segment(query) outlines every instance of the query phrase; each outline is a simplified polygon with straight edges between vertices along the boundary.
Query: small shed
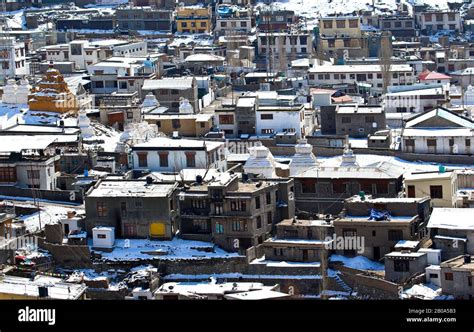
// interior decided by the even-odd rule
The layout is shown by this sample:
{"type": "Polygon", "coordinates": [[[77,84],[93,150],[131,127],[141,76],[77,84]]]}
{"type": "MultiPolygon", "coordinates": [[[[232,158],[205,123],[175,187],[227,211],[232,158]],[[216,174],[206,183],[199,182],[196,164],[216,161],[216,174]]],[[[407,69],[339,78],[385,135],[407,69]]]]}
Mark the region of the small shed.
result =
{"type": "Polygon", "coordinates": [[[114,245],[115,239],[115,228],[113,227],[109,227],[97,226],[92,229],[93,241],[93,248],[106,249],[112,249],[114,245]]]}

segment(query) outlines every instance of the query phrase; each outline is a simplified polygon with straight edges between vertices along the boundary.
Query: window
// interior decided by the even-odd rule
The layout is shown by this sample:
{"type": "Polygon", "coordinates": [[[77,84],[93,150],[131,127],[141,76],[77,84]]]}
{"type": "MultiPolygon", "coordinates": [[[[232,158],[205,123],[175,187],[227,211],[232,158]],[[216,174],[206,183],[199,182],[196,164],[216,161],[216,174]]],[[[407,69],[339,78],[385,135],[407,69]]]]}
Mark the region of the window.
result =
{"type": "Polygon", "coordinates": [[[271,192],[267,192],[266,195],[266,203],[267,205],[271,204],[271,192]]]}
{"type": "Polygon", "coordinates": [[[220,26],[223,27],[227,27],[227,22],[223,21],[224,22],[220,22],[220,26]]]}
{"type": "Polygon", "coordinates": [[[403,231],[401,230],[388,230],[388,240],[391,241],[398,241],[403,240],[403,231]]]}
{"type": "Polygon", "coordinates": [[[164,153],[159,153],[159,159],[160,167],[169,167],[168,158],[168,153],[162,152],[164,153]]]}
{"type": "Polygon", "coordinates": [[[267,215],[267,224],[271,224],[273,223],[272,212],[268,212],[267,215]]]}
{"type": "MultiPolygon", "coordinates": [[[[207,27],[207,22],[201,22],[200,25],[202,27],[207,27]]],[[[233,23],[235,23],[234,21],[233,23]]]]}
{"type": "Polygon", "coordinates": [[[346,39],[343,41],[344,45],[345,48],[349,48],[351,46],[350,41],[349,39],[346,39]]]}
{"type": "Polygon", "coordinates": [[[450,281],[454,280],[453,279],[453,273],[448,272],[446,273],[445,274],[445,280],[450,281]]]}
{"type": "Polygon", "coordinates": [[[425,14],[425,15],[424,17],[426,22],[431,22],[432,20],[432,15],[430,14],[425,14]]]}
{"type": "Polygon", "coordinates": [[[106,239],[107,238],[106,234],[97,234],[97,238],[100,239],[106,239]]]}
{"type": "Polygon", "coordinates": [[[376,236],[376,232],[374,229],[372,232],[372,236],[375,237],[376,236]]]}
{"type": "Polygon", "coordinates": [[[358,24],[359,22],[359,21],[355,19],[351,19],[353,20],[349,20],[349,27],[352,28],[356,28],[360,25],[358,24]]]}
{"type": "Polygon", "coordinates": [[[234,116],[232,115],[219,115],[219,123],[222,125],[230,125],[234,124],[234,116]]]}
{"type": "Polygon", "coordinates": [[[328,48],[335,48],[335,40],[331,40],[333,39],[329,40],[328,41],[328,48]]]}
{"type": "Polygon", "coordinates": [[[413,139],[406,139],[405,142],[406,146],[414,147],[415,145],[415,140],[413,139]]]}
{"type": "Polygon", "coordinates": [[[186,154],[186,164],[188,168],[192,168],[196,167],[195,154],[196,153],[190,152],[184,154],[186,154]]]}
{"type": "Polygon", "coordinates": [[[442,199],[443,197],[443,187],[440,185],[434,185],[430,186],[430,197],[433,199],[442,199]]]}
{"type": "Polygon", "coordinates": [[[272,134],[274,133],[274,129],[262,129],[261,132],[263,134],[272,134]]]}
{"type": "Polygon", "coordinates": [[[0,182],[16,182],[16,168],[14,167],[1,167],[0,170],[0,182]]]}
{"type": "Polygon", "coordinates": [[[261,216],[257,216],[256,219],[256,228],[258,229],[262,228],[262,223],[261,216]]]}
{"type": "Polygon", "coordinates": [[[261,120],[269,120],[273,119],[273,114],[261,114],[261,120]]]}
{"type": "Polygon", "coordinates": [[[402,22],[398,21],[396,21],[395,24],[395,28],[401,28],[402,26],[402,22]]]}
{"type": "Polygon", "coordinates": [[[96,207],[97,216],[100,217],[106,217],[107,215],[107,206],[105,202],[97,202],[96,207]]]}
{"type": "Polygon", "coordinates": [[[333,21],[331,20],[326,20],[328,21],[324,21],[323,24],[324,28],[327,29],[332,29],[333,27],[333,21]]]}
{"type": "Polygon", "coordinates": [[[241,232],[246,231],[248,230],[247,226],[247,222],[245,221],[235,220],[237,221],[232,221],[232,231],[241,232]]]}
{"type": "Polygon", "coordinates": [[[415,186],[413,185],[408,185],[407,192],[408,190],[408,198],[415,198],[416,196],[415,190],[415,186]]]}
{"type": "Polygon", "coordinates": [[[342,235],[344,236],[342,237],[353,237],[357,236],[357,230],[355,229],[343,229],[342,235]]]}
{"type": "Polygon", "coordinates": [[[394,260],[394,271],[397,272],[409,272],[409,261],[407,260],[394,260]]]}
{"type": "Polygon", "coordinates": [[[224,225],[220,222],[216,222],[215,226],[215,230],[216,234],[223,234],[224,232],[224,225]]]}
{"type": "Polygon", "coordinates": [[[240,22],[240,26],[243,27],[247,27],[247,22],[240,22]]]}
{"type": "Polygon", "coordinates": [[[342,123],[345,124],[350,124],[351,122],[351,118],[349,117],[342,117],[341,120],[342,123]]]}
{"type": "Polygon", "coordinates": [[[427,146],[430,147],[435,147],[437,146],[437,142],[436,139],[427,139],[427,146]]]}
{"type": "Polygon", "coordinates": [[[235,201],[231,201],[231,211],[246,211],[246,201],[241,200],[237,200],[235,201]]]}
{"type": "Polygon", "coordinates": [[[470,139],[466,139],[465,142],[466,147],[470,147],[471,145],[471,140],[470,139]]]}
{"type": "Polygon", "coordinates": [[[27,178],[30,179],[40,179],[40,174],[39,170],[27,170],[27,178]]]}
{"type": "Polygon", "coordinates": [[[260,197],[258,196],[259,197],[255,197],[255,203],[256,209],[260,209],[261,205],[260,204],[260,197]]]}
{"type": "Polygon", "coordinates": [[[187,27],[187,22],[181,22],[181,27],[183,28],[187,27]]]}
{"type": "Polygon", "coordinates": [[[316,180],[314,179],[301,179],[301,189],[302,193],[316,193],[316,180]]]}
{"type": "Polygon", "coordinates": [[[193,199],[191,202],[192,207],[195,209],[205,209],[206,207],[206,201],[202,199],[193,199]]]}
{"type": "Polygon", "coordinates": [[[336,27],[339,28],[345,28],[346,26],[346,21],[344,20],[337,20],[336,23],[336,27]]]}
{"type": "Polygon", "coordinates": [[[374,123],[375,121],[375,120],[374,116],[366,116],[365,118],[365,122],[368,123],[374,123]]]}
{"type": "Polygon", "coordinates": [[[146,167],[148,166],[147,161],[147,153],[137,153],[138,159],[138,166],[141,167],[146,167]]]}

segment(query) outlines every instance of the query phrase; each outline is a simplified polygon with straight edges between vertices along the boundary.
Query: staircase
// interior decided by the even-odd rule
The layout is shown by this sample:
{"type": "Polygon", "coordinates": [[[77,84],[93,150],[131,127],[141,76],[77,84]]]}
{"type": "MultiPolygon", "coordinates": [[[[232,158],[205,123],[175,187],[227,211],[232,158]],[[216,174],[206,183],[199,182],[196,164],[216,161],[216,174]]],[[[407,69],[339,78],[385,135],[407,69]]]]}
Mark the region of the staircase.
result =
{"type": "Polygon", "coordinates": [[[350,294],[353,291],[351,287],[346,284],[340,277],[338,273],[336,273],[334,278],[337,284],[346,292],[350,294]]]}

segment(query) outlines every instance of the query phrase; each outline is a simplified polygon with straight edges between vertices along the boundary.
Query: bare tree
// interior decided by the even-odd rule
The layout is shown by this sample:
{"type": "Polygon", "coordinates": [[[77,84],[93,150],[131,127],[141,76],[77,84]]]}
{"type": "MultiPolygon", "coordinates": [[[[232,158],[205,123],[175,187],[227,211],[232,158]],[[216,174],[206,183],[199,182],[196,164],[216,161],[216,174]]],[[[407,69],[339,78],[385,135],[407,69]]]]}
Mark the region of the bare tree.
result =
{"type": "Polygon", "coordinates": [[[387,32],[383,32],[381,42],[379,53],[380,63],[382,75],[383,85],[383,93],[386,93],[391,81],[391,77],[392,73],[391,74],[392,64],[392,50],[391,37],[391,33],[387,32]]]}

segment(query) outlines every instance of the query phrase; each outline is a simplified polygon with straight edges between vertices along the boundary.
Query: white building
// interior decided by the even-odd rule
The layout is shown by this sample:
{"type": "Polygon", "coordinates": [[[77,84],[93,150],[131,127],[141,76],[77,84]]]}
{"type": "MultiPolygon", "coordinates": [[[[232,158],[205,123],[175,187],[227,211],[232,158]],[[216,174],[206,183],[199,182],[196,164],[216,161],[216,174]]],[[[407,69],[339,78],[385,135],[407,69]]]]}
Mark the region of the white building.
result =
{"type": "MultiPolygon", "coordinates": [[[[313,86],[343,89],[348,89],[348,91],[358,91],[358,85],[362,88],[370,87],[370,91],[374,94],[381,93],[383,89],[383,67],[379,65],[335,65],[331,66],[319,66],[308,69],[309,84],[313,86]]],[[[415,83],[416,79],[412,66],[405,64],[392,64],[390,68],[391,77],[389,86],[409,85],[415,83]]]]}
{"type": "Polygon", "coordinates": [[[263,146],[258,146],[254,147],[248,148],[250,155],[243,167],[245,173],[262,175],[265,178],[269,179],[277,177],[276,172],[276,163],[271,153],[267,147],[263,146]]]}
{"type": "Polygon", "coordinates": [[[118,57],[114,56],[98,63],[88,66],[88,72],[91,77],[92,93],[97,94],[109,94],[113,92],[126,93],[130,93],[137,92],[141,94],[142,87],[145,80],[156,78],[160,76],[162,71],[162,63],[158,56],[148,57],[126,57],[122,56],[118,57]]]}
{"type": "Polygon", "coordinates": [[[186,168],[216,169],[223,172],[227,169],[225,157],[226,153],[224,142],[205,141],[197,140],[161,137],[157,137],[145,143],[137,144],[132,147],[133,168],[140,170],[148,170],[160,172],[178,172],[186,168]]]}
{"type": "Polygon", "coordinates": [[[458,154],[474,154],[474,122],[469,119],[443,108],[438,108],[428,112],[422,113],[410,119],[403,130],[401,143],[403,152],[412,153],[447,154],[447,155],[458,154]]]}
{"type": "Polygon", "coordinates": [[[9,79],[3,89],[2,101],[6,104],[20,105],[24,105],[28,104],[28,97],[30,93],[31,87],[28,81],[24,79],[20,80],[19,84],[13,79],[9,79]]]}
{"type": "MultiPolygon", "coordinates": [[[[301,138],[308,133],[305,129],[305,112],[304,105],[297,102],[297,96],[291,95],[279,95],[274,91],[263,92],[263,91],[253,93],[249,93],[248,96],[255,96],[257,105],[256,112],[256,121],[255,130],[257,135],[273,135],[279,133],[295,133],[297,138],[301,138]]],[[[240,98],[238,101],[245,100],[249,98],[240,98]]]]}
{"type": "Polygon", "coordinates": [[[13,77],[25,75],[28,73],[26,62],[26,58],[25,43],[16,41],[14,37],[0,37],[0,59],[1,65],[0,76],[2,81],[9,77],[13,77]]]}
{"type": "Polygon", "coordinates": [[[444,104],[448,102],[449,90],[439,84],[431,85],[415,84],[417,85],[398,87],[391,87],[383,97],[383,105],[386,113],[418,113],[428,111],[435,108],[439,105],[444,104]]]}
{"type": "Polygon", "coordinates": [[[318,163],[315,156],[312,151],[313,151],[313,146],[307,143],[307,139],[301,139],[295,147],[295,153],[292,158],[289,168],[290,172],[290,176],[293,176],[303,171],[310,169],[310,168],[318,166],[318,163]]]}
{"type": "Polygon", "coordinates": [[[115,241],[115,228],[113,227],[103,227],[97,226],[92,229],[93,247],[93,248],[108,249],[112,249],[114,245],[115,241]]]}
{"type": "Polygon", "coordinates": [[[147,43],[142,41],[131,42],[124,40],[112,40],[99,40],[95,41],[81,40],[74,40],[67,44],[52,45],[43,48],[46,54],[46,60],[59,62],[72,61],[75,65],[76,69],[84,70],[88,68],[89,65],[95,64],[102,60],[104,60],[111,56],[128,56],[143,57],[147,55],[147,43]]]}

